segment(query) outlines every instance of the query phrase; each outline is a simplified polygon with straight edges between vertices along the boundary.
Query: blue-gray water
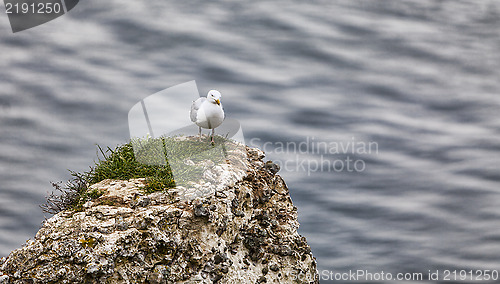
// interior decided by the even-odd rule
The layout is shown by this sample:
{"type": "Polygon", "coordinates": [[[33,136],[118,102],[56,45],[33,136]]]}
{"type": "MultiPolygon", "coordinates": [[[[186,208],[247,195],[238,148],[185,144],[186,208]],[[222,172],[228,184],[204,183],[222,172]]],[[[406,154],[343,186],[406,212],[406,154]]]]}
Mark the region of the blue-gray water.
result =
{"type": "Polygon", "coordinates": [[[222,92],[226,115],[241,121],[247,143],[265,147],[269,158],[289,165],[282,172],[299,213],[300,233],[306,237],[317,259],[319,271],[343,272],[360,269],[372,272],[424,272],[439,269],[500,269],[500,33],[500,3],[495,1],[355,1],[94,1],[82,1],[68,14],[46,24],[13,35],[5,15],[0,17],[0,256],[5,256],[35,234],[45,216],[38,206],[51,188],[49,181],[68,180],[68,170],[86,171],[96,157],[96,145],[111,146],[126,142],[128,138],[127,112],[139,100],[162,89],[195,79],[202,94],[214,88],[222,92]],[[375,143],[378,151],[332,154],[313,150],[311,145],[345,146],[375,143]],[[363,171],[335,170],[326,167],[311,171],[322,158],[329,161],[352,159],[363,171]],[[286,142],[302,143],[302,151],[279,149],[286,142]]]}

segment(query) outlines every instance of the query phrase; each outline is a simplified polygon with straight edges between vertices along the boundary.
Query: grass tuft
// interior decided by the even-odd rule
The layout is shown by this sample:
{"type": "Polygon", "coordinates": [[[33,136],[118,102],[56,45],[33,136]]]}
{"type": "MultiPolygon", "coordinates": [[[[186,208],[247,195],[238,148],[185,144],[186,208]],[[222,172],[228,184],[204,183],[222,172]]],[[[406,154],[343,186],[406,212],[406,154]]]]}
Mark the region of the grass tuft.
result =
{"type": "Polygon", "coordinates": [[[132,143],[129,143],[119,146],[114,150],[108,147],[106,151],[103,151],[101,147],[97,146],[104,158],[99,160],[87,175],[86,181],[87,180],[89,184],[94,184],[106,179],[126,180],[134,178],[146,178],[147,183],[144,189],[149,193],[175,187],[175,182],[173,178],[172,172],[168,164],[162,165],[149,165],[138,162],[134,154],[132,143]]]}
{"type": "Polygon", "coordinates": [[[40,206],[44,212],[54,214],[66,210],[83,211],[83,206],[87,201],[97,199],[104,193],[96,189],[89,191],[91,185],[106,179],[127,180],[135,178],[146,178],[145,192],[149,193],[165,190],[180,185],[185,185],[189,182],[200,178],[203,173],[204,167],[197,164],[202,161],[210,160],[215,164],[221,163],[227,154],[226,143],[229,139],[219,136],[215,136],[215,145],[191,139],[177,139],[173,137],[168,137],[141,139],[135,139],[130,142],[112,149],[108,147],[105,151],[99,146],[97,146],[102,156],[91,166],[89,171],[81,173],[70,171],[72,178],[65,184],[51,182],[57,193],[51,192],[47,198],[47,203],[40,206]],[[175,167],[176,175],[175,182],[170,164],[175,167]],[[187,159],[191,160],[191,165],[184,163],[187,159]],[[169,161],[166,156],[172,157],[169,161]]]}
{"type": "Polygon", "coordinates": [[[173,179],[172,172],[168,165],[146,165],[136,161],[132,145],[130,142],[112,149],[108,147],[105,151],[99,146],[97,146],[103,157],[99,159],[89,171],[81,173],[70,171],[72,178],[64,184],[61,182],[53,182],[51,183],[55,190],[46,197],[46,203],[40,206],[45,213],[54,214],[65,210],[82,211],[84,205],[87,201],[99,198],[103,193],[96,189],[89,191],[90,185],[94,184],[106,179],[128,180],[134,178],[146,178],[146,185],[143,189],[148,193],[175,187],[175,183],[173,179]]]}

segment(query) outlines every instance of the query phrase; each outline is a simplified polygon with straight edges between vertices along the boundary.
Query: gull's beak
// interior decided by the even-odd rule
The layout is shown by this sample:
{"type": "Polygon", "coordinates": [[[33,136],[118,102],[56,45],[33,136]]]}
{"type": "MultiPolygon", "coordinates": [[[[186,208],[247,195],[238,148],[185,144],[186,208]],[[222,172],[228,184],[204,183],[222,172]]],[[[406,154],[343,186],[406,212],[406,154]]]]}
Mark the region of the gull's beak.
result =
{"type": "Polygon", "coordinates": [[[215,100],[218,105],[220,105],[220,101],[221,100],[217,99],[215,100]]]}

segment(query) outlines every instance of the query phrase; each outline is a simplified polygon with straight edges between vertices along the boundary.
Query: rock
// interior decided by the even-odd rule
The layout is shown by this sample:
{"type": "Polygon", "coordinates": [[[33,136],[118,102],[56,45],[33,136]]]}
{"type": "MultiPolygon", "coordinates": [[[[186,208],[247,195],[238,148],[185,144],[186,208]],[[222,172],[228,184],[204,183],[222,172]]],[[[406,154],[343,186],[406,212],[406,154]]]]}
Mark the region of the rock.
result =
{"type": "Polygon", "coordinates": [[[271,161],[267,161],[264,166],[264,168],[270,172],[274,175],[275,174],[280,170],[280,166],[279,165],[274,163],[271,161]]]}
{"type": "Polygon", "coordinates": [[[280,176],[276,174],[279,169],[272,164],[263,162],[264,154],[261,150],[245,147],[246,153],[237,161],[232,160],[209,173],[210,181],[184,188],[146,194],[142,189],[145,179],[118,180],[104,180],[91,186],[89,190],[98,190],[103,193],[99,198],[86,203],[81,212],[63,211],[46,220],[34,238],[5,258],[0,259],[0,283],[214,283],[319,283],[315,260],[305,239],[298,234],[297,210],[292,203],[286,184],[280,176]]]}

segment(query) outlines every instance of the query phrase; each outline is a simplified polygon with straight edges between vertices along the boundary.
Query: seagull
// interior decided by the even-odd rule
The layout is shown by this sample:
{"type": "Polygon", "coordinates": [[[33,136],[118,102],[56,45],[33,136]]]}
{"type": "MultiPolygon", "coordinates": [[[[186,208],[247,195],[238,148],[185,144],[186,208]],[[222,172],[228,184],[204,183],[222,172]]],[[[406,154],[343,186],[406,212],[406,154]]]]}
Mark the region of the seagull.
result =
{"type": "Polygon", "coordinates": [[[199,128],[199,138],[201,142],[201,128],[212,129],[212,138],[211,140],[214,144],[214,132],[215,128],[222,124],[225,117],[222,105],[220,101],[221,97],[221,93],[216,90],[210,90],[207,95],[207,97],[201,97],[192,103],[191,108],[190,115],[191,121],[195,123],[199,128]]]}

